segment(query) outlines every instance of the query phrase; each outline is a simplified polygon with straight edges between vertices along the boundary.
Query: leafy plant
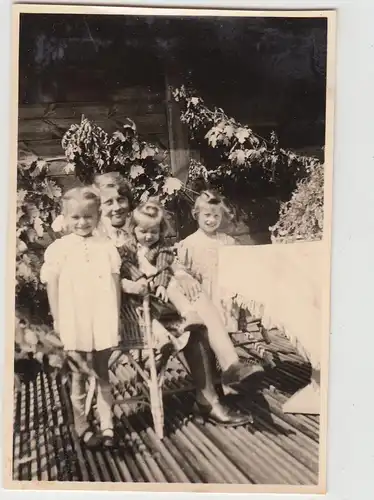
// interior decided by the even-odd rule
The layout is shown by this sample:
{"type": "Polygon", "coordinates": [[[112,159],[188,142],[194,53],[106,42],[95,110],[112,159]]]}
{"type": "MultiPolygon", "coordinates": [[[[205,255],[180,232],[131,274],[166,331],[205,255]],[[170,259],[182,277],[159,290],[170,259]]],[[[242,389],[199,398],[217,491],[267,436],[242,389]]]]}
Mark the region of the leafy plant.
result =
{"type": "Polygon", "coordinates": [[[45,247],[56,237],[50,227],[59,209],[61,194],[61,189],[55,182],[47,177],[48,169],[46,162],[34,156],[29,156],[18,163],[17,172],[16,234],[16,307],[27,307],[47,315],[45,286],[40,283],[39,275],[45,247]]]}
{"type": "MultiPolygon", "coordinates": [[[[174,99],[181,104],[181,120],[188,125],[191,138],[202,148],[207,147],[214,162],[203,162],[191,160],[189,172],[189,183],[191,188],[197,191],[209,187],[217,189],[233,203],[236,214],[244,221],[248,221],[253,216],[248,211],[248,199],[260,199],[266,196],[273,196],[280,202],[288,200],[301,182],[307,182],[313,174],[314,180],[316,168],[319,174],[323,168],[317,158],[302,156],[281,147],[278,138],[273,131],[267,140],[260,136],[248,126],[240,123],[227,115],[220,107],[209,108],[199,96],[182,86],[173,91],[174,99]]],[[[300,233],[304,234],[302,227],[304,223],[300,213],[294,224],[301,224],[300,233]]]]}
{"type": "Polygon", "coordinates": [[[46,162],[34,156],[30,155],[18,163],[17,170],[16,234],[15,291],[16,322],[15,329],[15,385],[18,389],[21,381],[31,377],[37,373],[48,360],[49,365],[57,369],[62,365],[62,353],[61,344],[54,336],[49,325],[51,322],[45,286],[41,283],[39,277],[45,248],[55,237],[51,225],[59,209],[61,190],[56,183],[47,177],[48,167],[46,162]]]}
{"type": "Polygon", "coordinates": [[[225,189],[234,182],[236,189],[242,187],[253,193],[266,185],[270,185],[281,191],[292,192],[298,180],[305,178],[318,162],[315,158],[301,156],[282,148],[274,131],[268,139],[261,137],[248,126],[240,123],[233,118],[228,116],[221,108],[208,108],[201,97],[197,97],[194,93],[183,86],[173,92],[174,98],[182,105],[181,120],[188,125],[191,137],[201,144],[206,143],[212,148],[216,150],[216,157],[219,162],[218,166],[207,168],[202,175],[206,180],[225,189]]]}
{"type": "Polygon", "coordinates": [[[298,241],[311,241],[323,239],[324,191],[324,165],[317,165],[311,172],[309,177],[300,181],[290,200],[281,205],[279,220],[274,226],[270,228],[273,243],[288,243],[298,241]]]}
{"type": "Polygon", "coordinates": [[[74,172],[83,183],[92,183],[96,174],[101,174],[107,172],[118,171],[126,178],[133,188],[135,200],[143,200],[150,196],[157,196],[166,204],[172,200],[174,196],[182,187],[181,182],[172,176],[167,157],[167,152],[161,152],[155,146],[140,139],[134,122],[128,119],[121,129],[110,135],[87,118],[82,116],[81,123],[72,125],[62,138],[62,145],[69,163],[66,168],[66,172],[74,172]]]}

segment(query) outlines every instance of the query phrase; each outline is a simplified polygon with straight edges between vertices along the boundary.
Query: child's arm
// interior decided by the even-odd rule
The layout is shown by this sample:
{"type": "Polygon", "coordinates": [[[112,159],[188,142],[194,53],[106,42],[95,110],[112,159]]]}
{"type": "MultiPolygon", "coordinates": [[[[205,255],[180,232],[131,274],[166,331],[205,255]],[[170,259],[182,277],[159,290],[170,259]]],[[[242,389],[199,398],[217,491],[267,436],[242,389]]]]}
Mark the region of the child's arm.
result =
{"type": "Polygon", "coordinates": [[[53,318],[54,324],[54,329],[57,333],[59,330],[59,322],[58,299],[58,284],[59,280],[58,276],[51,276],[47,284],[47,292],[50,309],[53,318]]]}
{"type": "Polygon", "coordinates": [[[59,328],[59,287],[59,278],[61,266],[64,259],[63,248],[63,238],[54,241],[52,244],[47,247],[44,256],[44,262],[41,268],[40,275],[40,279],[42,283],[46,284],[48,300],[51,314],[54,322],[54,328],[57,332],[59,328]]]}
{"type": "Polygon", "coordinates": [[[135,256],[133,256],[128,246],[124,245],[118,248],[116,247],[111,242],[109,243],[110,249],[110,255],[112,270],[112,274],[118,276],[113,276],[117,287],[118,285],[118,300],[120,304],[121,292],[128,294],[146,294],[146,282],[142,275],[136,280],[130,279],[133,277],[137,278],[138,276],[131,270],[138,271],[135,265],[129,260],[135,256]]]}
{"type": "Polygon", "coordinates": [[[124,293],[134,295],[144,295],[146,294],[148,290],[147,281],[145,278],[140,278],[139,280],[135,281],[130,280],[126,278],[122,278],[120,281],[121,289],[124,293]]]}
{"type": "Polygon", "coordinates": [[[118,317],[120,317],[121,305],[121,284],[120,277],[119,273],[113,273],[112,275],[115,286],[117,302],[117,307],[118,317]]]}
{"type": "Polygon", "coordinates": [[[172,272],[170,268],[174,261],[174,256],[173,252],[171,248],[161,248],[157,256],[156,263],[156,267],[159,272],[153,281],[156,287],[162,287],[166,289],[168,286],[172,276],[172,272]]]}
{"type": "Polygon", "coordinates": [[[191,261],[190,254],[186,240],[182,240],[177,246],[177,257],[171,267],[175,277],[177,278],[178,282],[186,296],[191,300],[195,300],[199,296],[201,292],[201,285],[198,280],[193,277],[191,270],[191,261]]]}
{"type": "Polygon", "coordinates": [[[129,242],[128,242],[118,249],[120,254],[122,262],[121,263],[121,270],[120,274],[122,279],[127,279],[132,281],[136,281],[144,277],[144,275],[139,269],[137,265],[136,254],[136,250],[132,248],[133,245],[129,242]]]}
{"type": "Polygon", "coordinates": [[[112,275],[115,286],[116,292],[117,302],[118,310],[120,309],[121,303],[121,286],[120,275],[117,273],[113,273],[112,275]]]}

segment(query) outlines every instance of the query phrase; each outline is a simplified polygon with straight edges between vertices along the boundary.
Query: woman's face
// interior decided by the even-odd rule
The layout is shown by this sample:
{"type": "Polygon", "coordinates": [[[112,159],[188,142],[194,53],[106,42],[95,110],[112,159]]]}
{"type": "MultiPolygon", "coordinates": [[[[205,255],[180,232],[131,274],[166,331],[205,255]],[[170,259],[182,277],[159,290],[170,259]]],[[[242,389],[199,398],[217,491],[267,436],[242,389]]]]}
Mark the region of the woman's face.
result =
{"type": "Polygon", "coordinates": [[[101,206],[102,216],[107,217],[110,221],[112,226],[117,227],[122,227],[125,223],[130,210],[130,206],[128,198],[120,194],[116,188],[106,188],[100,191],[101,206]]]}

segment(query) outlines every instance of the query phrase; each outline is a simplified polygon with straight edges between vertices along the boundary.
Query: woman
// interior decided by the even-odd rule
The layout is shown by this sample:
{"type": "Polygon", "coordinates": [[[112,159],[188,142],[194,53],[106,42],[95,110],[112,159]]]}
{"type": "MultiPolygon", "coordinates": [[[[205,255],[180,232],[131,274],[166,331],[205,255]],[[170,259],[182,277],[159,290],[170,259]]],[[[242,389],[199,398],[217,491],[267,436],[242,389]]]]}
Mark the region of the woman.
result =
{"type": "MultiPolygon", "coordinates": [[[[250,415],[235,412],[220,401],[214,382],[216,375],[214,357],[208,343],[206,330],[203,326],[201,331],[188,333],[187,331],[184,341],[174,343],[174,347],[182,350],[190,370],[196,389],[196,409],[205,419],[217,424],[231,426],[244,425],[251,420],[250,415]]],[[[99,190],[101,198],[102,218],[101,230],[115,243],[119,251],[127,234],[128,217],[133,205],[131,189],[121,178],[118,173],[99,175],[95,180],[95,185],[99,190]]],[[[200,293],[200,284],[190,276],[187,271],[178,266],[179,282],[187,296],[193,299],[200,293]]],[[[125,284],[125,291],[131,294],[131,282],[125,284]]]]}

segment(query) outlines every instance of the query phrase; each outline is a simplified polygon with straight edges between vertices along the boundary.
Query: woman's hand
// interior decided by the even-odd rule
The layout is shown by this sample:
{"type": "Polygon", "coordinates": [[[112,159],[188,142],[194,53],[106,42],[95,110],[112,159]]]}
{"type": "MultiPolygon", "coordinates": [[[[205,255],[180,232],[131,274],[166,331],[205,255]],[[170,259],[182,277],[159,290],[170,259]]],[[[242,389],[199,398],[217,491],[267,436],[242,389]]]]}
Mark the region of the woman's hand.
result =
{"type": "Polygon", "coordinates": [[[179,272],[177,280],[182,289],[184,293],[191,302],[197,299],[201,292],[201,286],[199,282],[186,272],[179,272]]]}
{"type": "Polygon", "coordinates": [[[158,286],[155,293],[156,297],[160,299],[162,301],[166,303],[168,301],[168,297],[167,292],[164,286],[158,286]]]}

